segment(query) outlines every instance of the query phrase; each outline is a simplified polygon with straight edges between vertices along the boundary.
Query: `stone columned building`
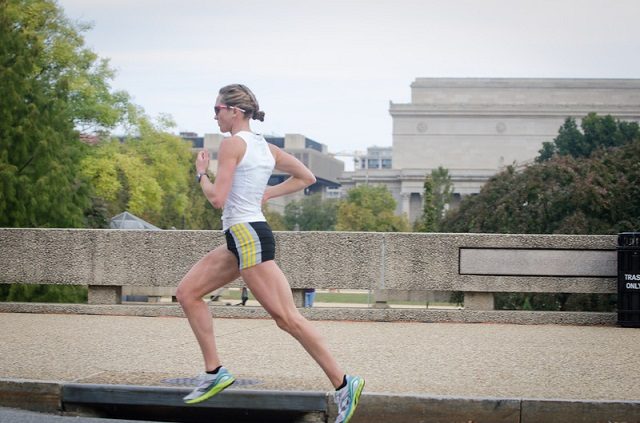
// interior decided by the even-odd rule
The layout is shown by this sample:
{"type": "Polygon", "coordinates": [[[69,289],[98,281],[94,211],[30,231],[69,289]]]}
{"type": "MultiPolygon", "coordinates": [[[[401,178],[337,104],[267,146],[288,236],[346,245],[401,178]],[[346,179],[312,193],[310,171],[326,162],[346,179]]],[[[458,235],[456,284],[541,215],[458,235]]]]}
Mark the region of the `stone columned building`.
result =
{"type": "Polygon", "coordinates": [[[341,179],[344,189],[364,183],[382,183],[388,186],[398,203],[397,214],[407,214],[411,222],[420,217],[422,209],[422,186],[426,175],[439,166],[449,169],[454,185],[454,203],[462,196],[477,193],[488,179],[509,164],[527,164],[537,156],[543,142],[553,140],[567,117],[581,118],[593,111],[601,115],[609,114],[618,119],[640,122],[640,79],[566,79],[492,78],[417,78],[411,85],[411,103],[390,103],[389,111],[393,120],[391,169],[362,169],[344,173],[341,179]]]}

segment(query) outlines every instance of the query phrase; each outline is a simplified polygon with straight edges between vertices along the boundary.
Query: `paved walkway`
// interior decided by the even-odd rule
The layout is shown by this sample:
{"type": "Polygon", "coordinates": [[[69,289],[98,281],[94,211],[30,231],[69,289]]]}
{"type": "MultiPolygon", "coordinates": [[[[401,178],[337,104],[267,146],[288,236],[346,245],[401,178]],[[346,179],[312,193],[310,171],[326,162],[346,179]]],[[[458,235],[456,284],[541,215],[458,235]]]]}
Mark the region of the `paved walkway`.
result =
{"type": "MultiPolygon", "coordinates": [[[[349,372],[364,376],[367,380],[366,392],[466,397],[535,398],[599,400],[637,400],[640,396],[638,354],[640,350],[640,330],[610,327],[544,326],[354,322],[313,322],[327,340],[338,361],[349,372]]],[[[169,386],[164,380],[193,377],[201,371],[202,359],[186,319],[180,318],[0,313],[0,378],[11,378],[103,383],[169,386]]],[[[223,362],[241,381],[231,389],[299,390],[328,391],[331,387],[322,372],[293,338],[278,329],[272,320],[248,319],[216,319],[217,342],[223,362]]]]}

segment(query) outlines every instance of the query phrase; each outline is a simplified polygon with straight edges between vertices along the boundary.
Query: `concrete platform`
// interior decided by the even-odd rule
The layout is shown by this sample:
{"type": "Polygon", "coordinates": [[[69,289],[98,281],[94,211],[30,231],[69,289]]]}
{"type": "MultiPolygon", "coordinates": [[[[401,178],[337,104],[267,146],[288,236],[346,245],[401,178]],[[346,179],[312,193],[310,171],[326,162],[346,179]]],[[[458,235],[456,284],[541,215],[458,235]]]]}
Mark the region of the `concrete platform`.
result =
{"type": "MultiPolygon", "coordinates": [[[[640,421],[640,368],[637,364],[640,330],[610,327],[545,325],[535,326],[492,324],[343,322],[317,320],[316,325],[347,372],[365,376],[367,383],[361,406],[353,422],[378,421],[511,421],[515,422],[550,421],[640,421]]],[[[56,392],[61,392],[64,385],[121,385],[171,388],[178,396],[186,389],[175,382],[192,378],[202,370],[202,358],[185,318],[1,313],[0,318],[1,340],[0,351],[0,399],[18,396],[20,380],[23,388],[37,386],[34,381],[50,381],[49,390],[38,386],[39,392],[55,404],[56,392]]],[[[218,345],[223,362],[242,382],[228,390],[231,395],[264,391],[324,393],[332,388],[322,372],[293,338],[279,330],[272,320],[264,319],[215,319],[218,345]]]]}

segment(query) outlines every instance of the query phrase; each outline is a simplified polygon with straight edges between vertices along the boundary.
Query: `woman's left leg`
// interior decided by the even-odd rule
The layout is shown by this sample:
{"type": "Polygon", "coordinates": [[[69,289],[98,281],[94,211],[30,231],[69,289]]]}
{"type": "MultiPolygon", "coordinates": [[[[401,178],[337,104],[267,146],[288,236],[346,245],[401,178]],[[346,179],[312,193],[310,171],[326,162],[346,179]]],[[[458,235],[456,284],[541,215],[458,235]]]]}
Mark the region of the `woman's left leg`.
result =
{"type": "Polygon", "coordinates": [[[285,276],[275,261],[270,260],[242,270],[241,276],[255,297],[265,309],[274,319],[279,327],[289,333],[300,342],[305,349],[320,366],[328,377],[336,389],[342,384],[344,373],[329,350],[323,338],[317,330],[305,317],[301,315],[295,305],[289,284],[285,276]]]}

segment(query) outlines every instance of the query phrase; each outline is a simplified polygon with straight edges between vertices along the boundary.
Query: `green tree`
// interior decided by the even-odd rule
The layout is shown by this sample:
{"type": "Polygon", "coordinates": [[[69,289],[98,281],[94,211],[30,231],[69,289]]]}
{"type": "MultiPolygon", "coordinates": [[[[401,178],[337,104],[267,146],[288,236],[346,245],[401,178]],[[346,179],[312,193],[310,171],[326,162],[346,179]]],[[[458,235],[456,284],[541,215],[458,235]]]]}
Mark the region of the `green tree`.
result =
{"type": "Polygon", "coordinates": [[[431,175],[427,177],[424,184],[423,207],[423,215],[416,223],[415,230],[422,232],[434,232],[439,231],[441,222],[450,203],[452,198],[453,184],[450,176],[448,170],[440,166],[436,169],[432,170],[431,175]]]}
{"type": "Polygon", "coordinates": [[[451,201],[453,192],[453,184],[450,176],[448,170],[440,166],[436,169],[432,170],[431,177],[432,175],[434,186],[434,203],[439,221],[444,215],[447,208],[451,201]]]}
{"type": "Polygon", "coordinates": [[[337,215],[338,200],[323,200],[321,194],[314,194],[289,203],[285,207],[284,220],[287,230],[316,231],[330,231],[335,230],[337,215]]]}
{"type": "Polygon", "coordinates": [[[434,184],[432,176],[427,176],[423,185],[423,213],[420,219],[415,222],[414,230],[420,232],[435,232],[437,227],[437,212],[435,204],[434,189],[434,184]]]}
{"type": "Polygon", "coordinates": [[[588,158],[574,158],[570,156],[557,156],[546,162],[529,166],[519,173],[512,167],[493,177],[482,189],[479,195],[465,198],[456,212],[449,214],[443,223],[444,230],[454,232],[525,233],[609,234],[640,229],[640,179],[640,140],[616,148],[600,149],[588,158]]]}
{"type": "Polygon", "coordinates": [[[640,133],[638,123],[619,121],[608,115],[602,117],[594,113],[590,113],[582,119],[581,125],[582,133],[578,128],[574,118],[567,118],[560,128],[557,136],[553,142],[545,142],[535,162],[541,163],[550,160],[554,155],[571,156],[575,158],[588,157],[595,151],[604,148],[618,147],[631,142],[639,137],[640,133]]]}
{"type": "Polygon", "coordinates": [[[343,231],[364,231],[397,232],[409,231],[409,224],[405,216],[395,216],[394,213],[396,206],[396,202],[386,186],[361,185],[348,191],[346,200],[342,202],[338,208],[338,213],[336,226],[336,230],[343,231]]]}
{"type": "Polygon", "coordinates": [[[97,196],[103,200],[111,217],[126,210],[160,227],[167,228],[174,227],[183,229],[188,222],[193,223],[198,213],[193,213],[188,209],[194,206],[203,207],[204,203],[200,201],[194,204],[194,198],[189,199],[189,192],[195,196],[204,197],[201,192],[191,190],[194,158],[190,150],[190,145],[179,137],[165,131],[174,124],[164,116],[155,126],[143,113],[138,113],[134,136],[128,137],[122,142],[118,139],[106,141],[95,147],[82,163],[83,174],[93,185],[97,196]]]}
{"type": "Polygon", "coordinates": [[[64,227],[77,227],[83,225],[83,209],[89,205],[86,186],[77,176],[77,162],[82,153],[82,147],[74,130],[66,100],[69,92],[67,78],[56,78],[47,71],[47,64],[43,59],[43,51],[46,47],[36,28],[31,27],[23,20],[24,14],[17,9],[17,3],[5,1],[0,4],[0,226],[31,227],[59,226],[64,227]]]}
{"type": "Polygon", "coordinates": [[[0,226],[29,227],[81,227],[86,225],[85,211],[92,209],[90,189],[79,173],[79,164],[87,149],[79,140],[75,125],[92,125],[96,128],[112,127],[120,117],[128,97],[122,93],[111,95],[107,81],[112,76],[105,61],[97,63],[97,56],[84,47],[80,32],[87,28],[69,23],[55,2],[47,0],[0,0],[0,226]]]}
{"type": "Polygon", "coordinates": [[[268,223],[272,230],[277,231],[283,231],[287,230],[284,217],[279,213],[275,211],[270,210],[266,203],[263,207],[263,213],[268,223]]]}

